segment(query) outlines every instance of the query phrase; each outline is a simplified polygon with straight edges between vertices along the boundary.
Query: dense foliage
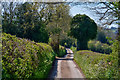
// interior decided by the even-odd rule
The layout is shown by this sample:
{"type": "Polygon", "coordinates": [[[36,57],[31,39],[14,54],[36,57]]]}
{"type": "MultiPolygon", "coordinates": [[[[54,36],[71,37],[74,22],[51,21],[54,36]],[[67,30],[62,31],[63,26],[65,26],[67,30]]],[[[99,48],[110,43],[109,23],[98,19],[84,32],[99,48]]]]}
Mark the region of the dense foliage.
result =
{"type": "Polygon", "coordinates": [[[71,46],[75,46],[75,39],[73,38],[72,38],[69,37],[65,38],[61,40],[60,41],[60,45],[65,46],[63,47],[70,48],[71,46]]]}
{"type": "Polygon", "coordinates": [[[59,45],[61,40],[64,39],[65,39],[66,35],[68,38],[67,33],[69,31],[70,25],[71,15],[70,17],[69,12],[70,8],[69,5],[64,4],[66,3],[55,4],[51,4],[53,3],[49,4],[48,3],[48,7],[47,5],[45,12],[46,10],[45,14],[47,14],[45,17],[47,24],[46,22],[48,32],[49,32],[51,40],[51,46],[52,46],[54,51],[57,53],[59,53],[59,45]]]}
{"type": "Polygon", "coordinates": [[[118,48],[120,48],[120,44],[118,43],[120,43],[117,39],[113,44],[112,49],[112,51],[111,55],[117,57],[119,56],[120,49],[118,48]]]}
{"type": "Polygon", "coordinates": [[[102,53],[109,54],[112,52],[111,46],[107,44],[101,43],[100,41],[90,40],[88,43],[88,48],[89,50],[102,53]]]}
{"type": "Polygon", "coordinates": [[[56,53],[59,53],[59,47],[60,41],[62,38],[63,40],[65,36],[68,37],[67,34],[68,30],[69,32],[70,26],[71,16],[69,14],[70,7],[64,3],[57,4],[47,3],[29,2],[22,3],[16,2],[3,2],[2,5],[3,8],[2,13],[3,20],[2,23],[3,28],[3,32],[8,33],[14,35],[18,36],[16,37],[26,38],[32,40],[36,42],[42,42],[47,43],[49,42],[49,38],[51,38],[51,45],[53,49],[56,53]]]}
{"type": "Polygon", "coordinates": [[[59,49],[59,54],[56,55],[59,57],[64,57],[66,54],[66,48],[62,46],[60,46],[59,49]]]}
{"type": "MultiPolygon", "coordinates": [[[[110,77],[116,78],[118,75],[118,65],[117,67],[118,56],[120,46],[119,47],[120,42],[119,42],[117,41],[113,42],[112,40],[116,37],[111,31],[106,32],[98,30],[97,41],[88,41],[95,38],[97,33],[97,26],[95,22],[87,16],[78,14],[72,18],[72,22],[71,20],[71,16],[69,14],[70,7],[64,3],[43,3],[33,2],[35,3],[29,2],[22,3],[6,2],[2,2],[3,7],[2,14],[2,27],[3,32],[2,43],[0,43],[0,47],[2,47],[2,65],[3,69],[2,70],[3,73],[2,77],[5,78],[46,78],[50,69],[55,56],[54,52],[58,53],[57,56],[59,57],[63,57],[66,53],[65,48],[61,46],[69,47],[74,51],[75,55],[75,60],[79,65],[83,71],[86,76],[86,77],[91,78],[112,78],[110,77]],[[90,50],[102,53],[107,53],[105,54],[101,54],[89,51],[80,51],[76,53],[76,41],[75,41],[67,36],[67,34],[70,29],[70,35],[77,39],[77,50],[86,49],[90,49],[90,50]],[[112,37],[112,39],[108,39],[108,42],[106,38],[106,33],[108,37],[112,37]],[[50,46],[46,44],[49,41],[50,46]],[[17,37],[13,36],[9,34],[16,35],[17,37]],[[35,43],[37,42],[45,42],[43,43],[35,43]],[[70,20],[71,22],[71,29],[70,26],[70,20]],[[74,44],[75,47],[71,47],[74,44]],[[110,43],[108,44],[104,44],[103,43],[110,43]],[[23,38],[28,38],[26,39],[21,39],[23,38]],[[113,44],[114,45],[110,46],[109,45],[113,44]],[[110,54],[111,55],[106,55],[106,54],[110,54]],[[16,38],[19,37],[21,38],[16,38]]],[[[103,2],[106,6],[108,10],[105,13],[102,18],[105,19],[109,17],[104,18],[106,14],[110,11],[110,15],[112,12],[112,16],[117,17],[117,21],[120,18],[119,15],[120,2],[111,2],[105,3],[103,2]]],[[[112,24],[111,20],[106,20],[112,24]]],[[[119,41],[120,41],[120,37],[118,34],[118,37],[119,41]]],[[[117,32],[120,34],[120,31],[117,32]]],[[[120,69],[119,67],[119,71],[120,73],[120,69]]]]}
{"type": "Polygon", "coordinates": [[[106,35],[105,35],[104,31],[98,30],[98,33],[96,38],[98,38],[96,39],[102,43],[107,43],[106,35]]]}
{"type": "Polygon", "coordinates": [[[74,53],[76,53],[77,49],[77,48],[73,46],[70,48],[73,52],[74,53]]]}
{"type": "Polygon", "coordinates": [[[3,33],[2,42],[2,69],[3,67],[2,74],[2,78],[46,78],[50,69],[55,56],[54,57],[54,53],[51,47],[51,46],[48,45],[44,43],[36,43],[32,41],[25,39],[18,38],[9,34],[3,33]]]}
{"type": "Polygon", "coordinates": [[[90,51],[84,50],[80,51],[78,51],[78,52],[74,54],[74,59],[75,61],[79,66],[82,70],[85,75],[86,78],[118,78],[118,57],[110,55],[105,54],[101,54],[90,51]]]}
{"type": "Polygon", "coordinates": [[[42,17],[38,14],[40,13],[39,8],[39,3],[34,3],[26,2],[22,4],[21,3],[17,4],[12,2],[10,3],[2,3],[3,5],[3,10],[4,8],[3,12],[2,16],[3,16],[2,24],[3,32],[8,33],[14,35],[18,36],[16,37],[26,38],[32,40],[34,40],[36,42],[43,42],[47,43],[49,39],[49,36],[47,30],[45,29],[46,27],[44,23],[43,22],[42,17]]]}
{"type": "Polygon", "coordinates": [[[71,24],[70,35],[77,39],[77,50],[81,50],[89,48],[87,46],[87,44],[90,39],[94,39],[96,37],[97,31],[97,26],[95,22],[87,16],[86,15],[82,15],[79,14],[75,15],[72,19],[71,24]]]}

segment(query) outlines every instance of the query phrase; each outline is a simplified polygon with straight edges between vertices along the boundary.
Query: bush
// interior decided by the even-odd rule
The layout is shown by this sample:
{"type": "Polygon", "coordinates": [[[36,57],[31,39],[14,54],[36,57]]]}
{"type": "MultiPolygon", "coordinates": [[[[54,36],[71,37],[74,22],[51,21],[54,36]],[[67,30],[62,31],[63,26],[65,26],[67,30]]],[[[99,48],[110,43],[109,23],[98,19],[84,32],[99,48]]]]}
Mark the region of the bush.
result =
{"type": "Polygon", "coordinates": [[[83,51],[79,51],[74,54],[74,59],[75,61],[82,70],[85,75],[86,78],[118,78],[118,59],[115,57],[111,55],[104,54],[94,53],[96,52],[81,50],[83,51]]]}
{"type": "Polygon", "coordinates": [[[75,53],[77,50],[77,48],[72,46],[70,49],[75,53]]]}
{"type": "MultiPolygon", "coordinates": [[[[120,63],[120,41],[116,40],[113,44],[112,48],[112,52],[111,55],[115,57],[116,57],[116,61],[114,62],[117,67],[118,65],[119,69],[118,70],[120,75],[120,65],[119,67],[120,63]]],[[[119,78],[120,78],[120,77],[119,76],[119,78]]]]}
{"type": "Polygon", "coordinates": [[[66,55],[66,51],[65,47],[61,46],[60,46],[58,55],[56,56],[60,57],[64,57],[62,56],[66,55]]]}
{"type": "Polygon", "coordinates": [[[18,38],[15,36],[13,36],[9,34],[3,33],[2,36],[3,36],[2,39],[2,68],[3,66],[2,74],[2,78],[33,78],[31,77],[36,78],[43,78],[47,77],[49,71],[51,67],[52,63],[54,59],[55,58],[54,53],[51,47],[51,46],[48,45],[44,43],[36,43],[32,41],[25,39],[18,38]]]}
{"type": "Polygon", "coordinates": [[[75,45],[75,40],[74,38],[67,37],[69,38],[65,38],[61,40],[60,41],[60,45],[67,47],[65,48],[70,48],[72,45],[75,45]],[[74,43],[74,44],[73,44],[73,43],[74,43]]]}
{"type": "Polygon", "coordinates": [[[112,52],[111,55],[118,57],[118,52],[120,52],[120,51],[119,47],[120,49],[119,41],[115,41],[113,44],[112,48],[112,52]]]}
{"type": "Polygon", "coordinates": [[[110,54],[112,52],[111,48],[112,47],[107,44],[104,44],[98,41],[91,41],[91,39],[88,43],[88,49],[92,51],[103,53],[110,54]]]}
{"type": "Polygon", "coordinates": [[[107,43],[106,35],[104,30],[98,30],[98,33],[96,39],[102,43],[107,43]]]}

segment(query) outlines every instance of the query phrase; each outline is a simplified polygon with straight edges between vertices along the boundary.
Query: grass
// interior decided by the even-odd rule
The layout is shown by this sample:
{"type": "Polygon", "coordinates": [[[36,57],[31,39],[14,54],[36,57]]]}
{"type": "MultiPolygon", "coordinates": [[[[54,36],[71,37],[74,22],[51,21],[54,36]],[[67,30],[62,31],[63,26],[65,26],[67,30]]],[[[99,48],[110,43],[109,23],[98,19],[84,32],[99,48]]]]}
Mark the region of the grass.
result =
{"type": "Polygon", "coordinates": [[[118,78],[118,68],[117,64],[118,66],[117,60],[118,62],[117,58],[112,56],[113,55],[102,54],[94,52],[87,50],[80,50],[82,51],[77,51],[74,55],[74,60],[82,70],[86,78],[118,78]]]}

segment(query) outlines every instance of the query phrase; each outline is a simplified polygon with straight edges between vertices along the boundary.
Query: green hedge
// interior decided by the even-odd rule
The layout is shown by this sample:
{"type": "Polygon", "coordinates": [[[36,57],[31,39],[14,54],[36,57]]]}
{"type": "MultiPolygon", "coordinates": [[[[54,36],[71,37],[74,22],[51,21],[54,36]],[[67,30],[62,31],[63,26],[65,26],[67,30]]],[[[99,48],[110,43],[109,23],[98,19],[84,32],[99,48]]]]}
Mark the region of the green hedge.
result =
{"type": "Polygon", "coordinates": [[[73,46],[70,48],[73,52],[74,54],[77,50],[77,48],[73,46]]]}
{"type": "Polygon", "coordinates": [[[83,51],[78,51],[78,52],[74,54],[74,59],[75,61],[82,70],[85,75],[86,78],[118,78],[118,57],[116,57],[111,55],[96,53],[91,51],[85,50],[81,50],[83,51]]]}
{"type": "Polygon", "coordinates": [[[66,55],[66,51],[65,47],[61,46],[59,48],[59,53],[56,55],[59,57],[64,57],[66,55]]]}
{"type": "Polygon", "coordinates": [[[92,41],[91,39],[88,43],[88,48],[89,50],[102,53],[109,54],[112,52],[111,46],[107,45],[109,44],[104,44],[98,41],[93,41],[95,40],[92,41]]]}
{"type": "Polygon", "coordinates": [[[18,38],[15,36],[13,36],[9,34],[3,33],[2,36],[2,69],[3,67],[2,74],[2,78],[43,78],[47,77],[49,71],[52,65],[52,63],[55,57],[55,55],[51,47],[51,46],[48,45],[44,43],[36,43],[33,41],[32,41],[25,39],[18,38]]]}

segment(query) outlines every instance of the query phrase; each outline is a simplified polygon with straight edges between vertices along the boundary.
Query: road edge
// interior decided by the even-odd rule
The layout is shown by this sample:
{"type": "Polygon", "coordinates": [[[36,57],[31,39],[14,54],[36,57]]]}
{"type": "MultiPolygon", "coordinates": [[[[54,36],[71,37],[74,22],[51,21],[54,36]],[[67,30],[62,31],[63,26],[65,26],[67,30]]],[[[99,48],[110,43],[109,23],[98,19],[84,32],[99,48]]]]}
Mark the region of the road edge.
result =
{"type": "Polygon", "coordinates": [[[83,77],[87,80],[83,72],[82,71],[82,70],[74,60],[73,58],[73,62],[81,73],[83,77]]]}

